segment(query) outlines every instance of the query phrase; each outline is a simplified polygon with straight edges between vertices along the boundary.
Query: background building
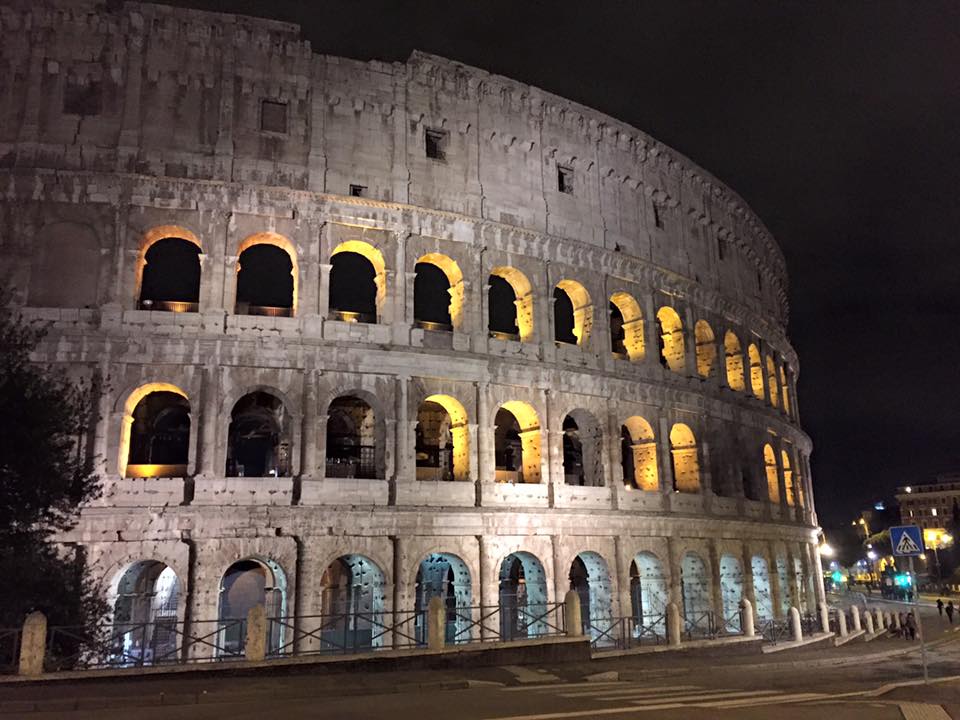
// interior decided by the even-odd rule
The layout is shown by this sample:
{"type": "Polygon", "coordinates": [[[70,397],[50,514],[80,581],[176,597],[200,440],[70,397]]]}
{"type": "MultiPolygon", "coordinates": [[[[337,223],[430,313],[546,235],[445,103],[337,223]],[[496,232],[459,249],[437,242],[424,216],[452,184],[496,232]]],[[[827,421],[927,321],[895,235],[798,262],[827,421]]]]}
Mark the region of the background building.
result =
{"type": "Polygon", "coordinates": [[[896,497],[900,505],[901,520],[902,524],[915,524],[925,528],[953,528],[960,499],[960,473],[948,473],[939,475],[934,483],[898,487],[896,497]]]}
{"type": "Polygon", "coordinates": [[[404,619],[436,595],[447,601],[453,642],[478,634],[479,606],[496,609],[504,637],[536,635],[538,612],[574,588],[583,597],[584,622],[594,636],[621,614],[660,629],[668,599],[682,607],[690,635],[712,620],[735,632],[740,598],[750,598],[761,622],[823,599],[809,467],[811,442],[798,423],[797,358],[785,334],[787,279],[783,256],[764,226],[736,194],[694,163],[629,125],[531,86],[419,52],[398,65],[317,55],[287,23],[133,3],[77,2],[10,2],[0,9],[7,101],[0,105],[0,273],[25,317],[51,324],[38,357],[94,384],[99,418],[85,449],[96,458],[104,492],[64,541],[83,546],[110,599],[116,623],[221,623],[220,652],[243,641],[234,620],[259,601],[277,618],[275,649],[306,623],[367,646],[413,642],[420,630],[402,630],[404,619]]]}

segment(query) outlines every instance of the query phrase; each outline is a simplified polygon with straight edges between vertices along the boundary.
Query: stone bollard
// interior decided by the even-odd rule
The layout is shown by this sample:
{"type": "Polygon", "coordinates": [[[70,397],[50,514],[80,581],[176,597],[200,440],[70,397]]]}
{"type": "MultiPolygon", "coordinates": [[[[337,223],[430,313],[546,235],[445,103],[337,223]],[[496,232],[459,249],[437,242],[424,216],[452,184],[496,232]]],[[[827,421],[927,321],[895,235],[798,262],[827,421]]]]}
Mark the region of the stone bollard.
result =
{"type": "Polygon", "coordinates": [[[852,606],[851,611],[852,623],[854,631],[858,631],[862,630],[861,621],[861,617],[857,606],[852,606]]]}
{"type": "Polygon", "coordinates": [[[845,637],[848,635],[848,631],[845,612],[838,611],[837,615],[838,627],[838,632],[840,637],[845,637]]]}
{"type": "Polygon", "coordinates": [[[19,660],[19,675],[28,676],[40,676],[43,672],[46,646],[47,624],[46,616],[41,611],[34,611],[27,616],[23,624],[19,660]]]}
{"type": "Polygon", "coordinates": [[[440,597],[434,596],[429,601],[427,613],[427,637],[429,650],[443,650],[445,645],[446,625],[446,609],[443,601],[440,597]]]}
{"type": "Polygon", "coordinates": [[[576,591],[570,589],[564,597],[564,620],[566,631],[566,635],[572,637],[579,637],[583,636],[583,632],[580,602],[580,597],[576,591]]]}
{"type": "Polygon", "coordinates": [[[893,630],[893,613],[885,612],[884,614],[885,626],[888,630],[893,630]]]}
{"type": "Polygon", "coordinates": [[[673,646],[679,646],[681,643],[681,619],[679,610],[676,604],[671,602],[666,605],[668,645],[673,646]]]}
{"type": "Polygon", "coordinates": [[[900,621],[898,613],[891,613],[891,624],[892,628],[896,631],[900,631],[900,621]]]}
{"type": "Polygon", "coordinates": [[[821,628],[824,633],[830,633],[829,609],[825,601],[818,604],[819,610],[821,628]]]}
{"type": "Polygon", "coordinates": [[[798,609],[792,606],[789,611],[789,618],[791,630],[791,633],[793,640],[798,642],[803,639],[801,621],[801,617],[798,609]]]}
{"type": "Polygon", "coordinates": [[[864,620],[866,633],[869,635],[874,635],[874,619],[872,614],[868,609],[864,614],[864,620]]]}
{"type": "Polygon", "coordinates": [[[755,637],[755,628],[752,603],[744,597],[740,602],[742,622],[742,632],[745,637],[755,637]]]}
{"type": "Polygon", "coordinates": [[[264,604],[257,604],[248,610],[245,635],[244,656],[247,661],[260,662],[264,660],[266,656],[267,622],[264,604]]]}
{"type": "Polygon", "coordinates": [[[879,608],[875,608],[874,613],[875,627],[877,631],[883,630],[885,626],[884,625],[884,619],[883,614],[879,608]]]}

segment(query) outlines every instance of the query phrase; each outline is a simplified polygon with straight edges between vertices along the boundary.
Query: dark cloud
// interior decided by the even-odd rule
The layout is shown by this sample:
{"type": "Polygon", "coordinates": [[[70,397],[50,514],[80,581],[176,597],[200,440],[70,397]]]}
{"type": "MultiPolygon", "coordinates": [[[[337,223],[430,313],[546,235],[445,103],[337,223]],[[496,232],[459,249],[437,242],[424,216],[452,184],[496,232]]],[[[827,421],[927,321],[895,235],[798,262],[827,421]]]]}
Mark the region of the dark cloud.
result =
{"type": "Polygon", "coordinates": [[[813,464],[820,516],[834,522],[898,484],[922,482],[939,470],[960,469],[960,397],[957,368],[960,363],[960,255],[957,244],[960,180],[960,6],[953,2],[739,2],[478,2],[321,2],[193,0],[181,4],[213,10],[258,15],[300,23],[317,52],[402,61],[416,47],[536,85],[621,118],[673,146],[730,184],[762,217],[785,250],[791,275],[791,336],[801,356],[800,404],[803,422],[816,443],[813,464]]]}

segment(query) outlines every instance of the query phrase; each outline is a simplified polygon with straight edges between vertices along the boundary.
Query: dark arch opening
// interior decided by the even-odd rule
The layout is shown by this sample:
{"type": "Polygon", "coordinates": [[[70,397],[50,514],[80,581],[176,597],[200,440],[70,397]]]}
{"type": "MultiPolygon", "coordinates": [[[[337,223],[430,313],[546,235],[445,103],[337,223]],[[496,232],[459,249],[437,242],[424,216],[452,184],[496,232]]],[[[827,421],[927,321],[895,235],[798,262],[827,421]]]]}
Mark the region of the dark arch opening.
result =
{"type": "Polygon", "coordinates": [[[331,260],[329,305],[332,315],[337,319],[369,323],[377,323],[377,288],[375,280],[376,270],[370,261],[358,253],[344,250],[334,255],[331,260]]]}
{"type": "Polygon", "coordinates": [[[501,277],[492,274],[489,279],[488,303],[489,307],[489,330],[491,334],[508,336],[507,339],[520,340],[517,322],[516,294],[511,284],[501,277]]]}
{"type": "Polygon", "coordinates": [[[553,289],[555,342],[577,345],[577,338],[574,332],[575,323],[573,303],[566,291],[559,287],[553,289]]]}
{"type": "Polygon", "coordinates": [[[199,308],[199,300],[201,269],[199,256],[201,249],[191,242],[180,238],[164,238],[152,244],[147,250],[144,258],[145,264],[142,272],[139,305],[141,309],[158,311],[197,312],[199,308]]]}
{"type": "Polygon", "coordinates": [[[362,399],[351,396],[343,396],[335,399],[330,405],[327,423],[326,471],[327,477],[342,477],[372,479],[377,478],[377,463],[375,442],[376,432],[374,409],[362,399]]]}
{"type": "Polygon", "coordinates": [[[184,466],[184,471],[188,462],[190,427],[190,406],[188,400],[177,393],[162,391],[150,393],[139,402],[133,412],[133,422],[131,427],[128,465],[167,465],[184,466]]]}
{"type": "Polygon", "coordinates": [[[257,244],[246,249],[239,257],[235,313],[240,314],[281,316],[291,316],[294,304],[294,282],[292,274],[293,266],[290,256],[285,250],[271,244],[257,244]]]}
{"type": "Polygon", "coordinates": [[[628,356],[627,349],[625,343],[624,319],[620,309],[613,303],[609,302],[610,324],[611,350],[615,355],[628,356]]]}
{"type": "Polygon", "coordinates": [[[282,402],[273,395],[258,391],[247,395],[240,399],[233,408],[229,430],[226,472],[227,477],[285,477],[290,475],[291,444],[290,439],[290,422],[282,402]]]}
{"type": "Polygon", "coordinates": [[[516,473],[516,482],[523,482],[522,475],[522,441],[520,436],[521,428],[515,416],[508,409],[500,408],[495,417],[495,460],[496,470],[511,473],[516,473]]]}
{"type": "Polygon", "coordinates": [[[563,434],[563,461],[565,484],[581,486],[586,485],[586,479],[583,460],[583,449],[578,426],[574,418],[568,415],[564,419],[562,426],[563,434]]]}
{"type": "Polygon", "coordinates": [[[633,448],[634,441],[629,429],[624,425],[622,425],[620,435],[621,466],[622,468],[624,485],[628,487],[637,488],[635,469],[635,456],[633,448]]]}
{"type": "Polygon", "coordinates": [[[450,314],[450,284],[445,272],[434,264],[422,262],[415,265],[414,295],[414,319],[417,324],[428,329],[452,331],[452,322],[450,314]]]}

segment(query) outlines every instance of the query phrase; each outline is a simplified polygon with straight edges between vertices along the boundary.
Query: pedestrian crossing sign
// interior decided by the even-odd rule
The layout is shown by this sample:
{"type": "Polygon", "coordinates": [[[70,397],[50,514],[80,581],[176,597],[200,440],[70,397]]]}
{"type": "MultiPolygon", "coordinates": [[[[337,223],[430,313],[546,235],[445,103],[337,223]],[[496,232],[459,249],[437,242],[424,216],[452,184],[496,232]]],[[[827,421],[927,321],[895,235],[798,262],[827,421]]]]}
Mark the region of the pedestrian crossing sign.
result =
{"type": "Polygon", "coordinates": [[[893,554],[899,556],[921,556],[924,552],[924,547],[921,529],[917,526],[896,526],[890,528],[891,543],[893,550],[893,554]]]}

